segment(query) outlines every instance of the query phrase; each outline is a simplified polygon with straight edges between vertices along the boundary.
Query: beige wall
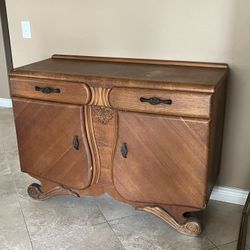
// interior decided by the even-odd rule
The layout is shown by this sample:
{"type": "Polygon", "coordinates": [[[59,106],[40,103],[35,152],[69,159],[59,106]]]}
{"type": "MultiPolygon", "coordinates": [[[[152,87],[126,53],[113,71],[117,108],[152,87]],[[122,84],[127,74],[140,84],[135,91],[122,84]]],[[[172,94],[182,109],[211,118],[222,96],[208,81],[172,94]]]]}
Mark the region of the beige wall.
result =
{"type": "Polygon", "coordinates": [[[229,63],[232,68],[228,91],[227,112],[225,126],[225,134],[221,175],[219,181],[219,185],[232,186],[242,188],[250,188],[250,39],[250,17],[249,13],[250,5],[249,0],[213,0],[209,1],[191,0],[104,0],[53,0],[24,0],[20,1],[8,0],[7,4],[14,61],[14,66],[18,66],[48,57],[54,53],[118,56],[144,58],[155,58],[223,62],[229,63]],[[31,20],[33,38],[29,40],[21,39],[20,20],[31,20]]]}
{"type": "Polygon", "coordinates": [[[1,23],[1,19],[0,22],[0,98],[9,98],[9,89],[8,82],[7,69],[5,55],[3,39],[2,28],[1,23]]]}

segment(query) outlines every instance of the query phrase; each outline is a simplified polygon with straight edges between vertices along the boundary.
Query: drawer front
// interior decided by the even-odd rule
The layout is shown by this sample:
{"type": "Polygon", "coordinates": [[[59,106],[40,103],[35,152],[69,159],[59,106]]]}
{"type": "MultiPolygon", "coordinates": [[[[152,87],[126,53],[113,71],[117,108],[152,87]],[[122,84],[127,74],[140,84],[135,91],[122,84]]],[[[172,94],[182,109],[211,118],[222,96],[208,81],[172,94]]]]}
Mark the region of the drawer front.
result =
{"type": "Polygon", "coordinates": [[[120,110],[127,111],[133,111],[151,113],[171,115],[188,117],[209,118],[210,114],[210,107],[211,95],[207,94],[199,93],[192,93],[171,91],[159,90],[144,89],[132,88],[113,88],[110,94],[110,103],[112,107],[120,110]]]}
{"type": "Polygon", "coordinates": [[[81,104],[88,104],[90,97],[90,93],[88,88],[85,84],[79,83],[58,81],[39,79],[30,80],[26,80],[12,79],[10,84],[11,92],[12,97],[21,97],[34,99],[52,101],[64,103],[81,104]]]}

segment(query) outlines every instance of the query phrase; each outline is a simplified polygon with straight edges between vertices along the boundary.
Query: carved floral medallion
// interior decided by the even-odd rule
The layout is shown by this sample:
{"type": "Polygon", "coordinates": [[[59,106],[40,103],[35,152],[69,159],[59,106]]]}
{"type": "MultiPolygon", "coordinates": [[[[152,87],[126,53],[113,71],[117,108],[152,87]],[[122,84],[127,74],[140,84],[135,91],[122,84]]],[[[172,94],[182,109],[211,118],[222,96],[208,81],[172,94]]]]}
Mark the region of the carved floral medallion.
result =
{"type": "Polygon", "coordinates": [[[107,107],[99,106],[95,106],[93,109],[94,114],[94,118],[98,120],[99,122],[103,124],[107,124],[109,121],[113,119],[114,113],[113,115],[113,110],[111,108],[107,107]]]}

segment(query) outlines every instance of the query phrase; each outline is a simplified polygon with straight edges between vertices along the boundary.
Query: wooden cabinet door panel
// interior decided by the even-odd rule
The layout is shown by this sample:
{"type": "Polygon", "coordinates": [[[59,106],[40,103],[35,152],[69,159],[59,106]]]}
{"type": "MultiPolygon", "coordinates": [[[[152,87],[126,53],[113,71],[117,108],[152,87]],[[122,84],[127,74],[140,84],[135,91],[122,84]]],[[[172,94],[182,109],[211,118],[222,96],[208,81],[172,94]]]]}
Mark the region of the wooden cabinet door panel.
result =
{"type": "Polygon", "coordinates": [[[92,176],[91,167],[91,158],[85,133],[84,118],[84,111],[82,106],[61,104],[14,98],[13,102],[17,136],[21,167],[22,171],[29,173],[36,176],[58,183],[67,187],[79,189],[86,188],[90,184],[92,176]],[[75,147],[72,143],[75,137],[75,147]]]}
{"type": "Polygon", "coordinates": [[[114,184],[118,192],[127,200],[140,202],[191,206],[198,207],[203,207],[206,202],[206,181],[208,158],[208,144],[209,120],[198,120],[143,114],[126,112],[119,112],[118,119],[119,124],[118,129],[118,138],[114,161],[113,172],[114,184]],[[127,155],[122,156],[122,145],[126,144],[125,150],[127,155]]]}

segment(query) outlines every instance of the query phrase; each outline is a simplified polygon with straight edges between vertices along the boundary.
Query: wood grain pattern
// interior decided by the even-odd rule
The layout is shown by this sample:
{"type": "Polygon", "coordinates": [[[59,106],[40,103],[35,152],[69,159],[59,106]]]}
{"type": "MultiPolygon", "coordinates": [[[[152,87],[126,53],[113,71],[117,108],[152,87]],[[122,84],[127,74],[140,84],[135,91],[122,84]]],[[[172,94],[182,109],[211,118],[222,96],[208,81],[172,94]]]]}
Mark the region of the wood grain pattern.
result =
{"type": "MultiPolygon", "coordinates": [[[[117,116],[116,112],[110,109],[113,113],[112,118],[109,122],[105,123],[101,123],[97,118],[96,120],[94,116],[92,116],[93,122],[93,130],[97,146],[101,164],[100,184],[104,186],[107,185],[112,185],[112,181],[111,177],[113,161],[114,149],[116,144],[117,136],[116,129],[117,131],[117,116]]],[[[96,107],[96,106],[92,106],[92,111],[93,113],[96,107]]]]}
{"type": "Polygon", "coordinates": [[[90,144],[91,153],[93,161],[93,176],[91,185],[88,189],[82,190],[73,190],[82,196],[87,195],[101,195],[107,192],[115,199],[121,200],[120,196],[113,187],[112,170],[114,153],[117,139],[117,112],[112,109],[113,115],[112,119],[106,124],[99,122],[94,116],[94,109],[99,106],[85,106],[85,113],[86,129],[88,140],[90,144]]]}
{"type": "Polygon", "coordinates": [[[224,80],[217,89],[217,90],[213,97],[211,101],[211,105],[213,112],[211,113],[210,134],[209,149],[210,147],[209,158],[209,164],[207,176],[207,181],[208,189],[207,198],[209,197],[215,184],[220,171],[221,157],[223,137],[224,120],[224,116],[226,99],[226,78],[224,80]]]}
{"type": "Polygon", "coordinates": [[[109,57],[90,56],[72,55],[53,54],[52,59],[76,60],[85,61],[94,61],[101,62],[99,61],[108,62],[122,63],[141,64],[148,64],[163,65],[176,66],[197,67],[212,68],[216,68],[221,69],[219,68],[227,69],[228,65],[224,63],[217,63],[197,62],[183,61],[163,60],[144,59],[130,58],[109,57]]]}
{"type": "Polygon", "coordinates": [[[162,61],[158,64],[152,64],[151,59],[150,61],[137,59],[137,63],[133,63],[135,59],[124,59],[126,60],[117,63],[115,59],[105,58],[101,60],[91,60],[88,58],[84,59],[83,57],[79,60],[67,60],[54,57],[54,58],[46,60],[29,65],[21,67],[12,71],[10,75],[11,79],[17,77],[40,78],[59,79],[67,81],[88,82],[91,86],[96,87],[109,88],[114,86],[121,87],[138,87],[155,89],[176,90],[198,92],[213,93],[215,88],[224,76],[229,70],[227,64],[220,64],[219,68],[216,64],[198,63],[190,63],[174,62],[162,61]],[[202,67],[202,65],[209,65],[209,67],[202,67]]]}
{"type": "Polygon", "coordinates": [[[118,139],[117,147],[114,162],[114,184],[119,193],[126,199],[132,201],[140,201],[146,203],[168,204],[193,207],[204,208],[206,201],[206,179],[208,155],[208,143],[209,121],[201,121],[178,118],[165,117],[132,113],[119,112],[118,139]],[[127,158],[123,158],[121,152],[121,147],[122,143],[126,143],[128,148],[127,158]],[[172,195],[177,192],[179,195],[172,195]]]}
{"type": "Polygon", "coordinates": [[[29,98],[40,100],[44,100],[58,102],[62,103],[83,104],[87,104],[90,99],[90,92],[88,88],[85,84],[74,83],[74,82],[55,81],[40,79],[27,79],[23,80],[19,79],[17,80],[11,80],[10,83],[11,92],[12,96],[18,97],[29,98]],[[57,88],[60,89],[60,93],[55,93],[45,94],[39,91],[36,91],[36,86],[43,87],[57,88]]]}
{"type": "Polygon", "coordinates": [[[91,167],[92,164],[84,128],[84,122],[83,118],[84,114],[83,107],[71,105],[48,103],[45,102],[14,98],[13,102],[16,128],[21,167],[23,171],[71,188],[82,189],[88,187],[91,181],[92,176],[91,167]],[[80,142],[79,150],[75,150],[72,144],[73,139],[76,134],[80,142]]]}
{"type": "Polygon", "coordinates": [[[190,212],[198,212],[204,210],[219,172],[223,129],[226,81],[229,70],[227,64],[220,64],[115,58],[56,55],[49,59],[13,70],[10,75],[11,83],[11,93],[14,98],[14,110],[22,172],[26,172],[40,181],[42,185],[30,184],[28,191],[31,197],[41,200],[57,195],[100,195],[107,193],[115,199],[126,203],[157,216],[180,232],[191,236],[198,235],[201,231],[200,222],[190,216],[190,212]],[[63,89],[62,95],[44,95],[33,91],[37,83],[50,87],[63,89]],[[172,103],[151,104],[140,97],[146,98],[171,99],[172,103]],[[77,137],[79,141],[75,139],[73,147],[72,140],[77,137]]]}
{"type": "Polygon", "coordinates": [[[187,117],[209,118],[210,114],[210,103],[211,95],[207,94],[197,93],[190,93],[170,91],[162,91],[149,89],[123,88],[113,88],[110,94],[110,103],[113,108],[125,111],[130,111],[150,113],[180,116],[187,117]],[[156,97],[163,100],[170,99],[173,103],[170,105],[165,104],[153,105],[145,102],[141,102],[140,99],[141,97],[145,98],[149,98],[156,97]]]}

